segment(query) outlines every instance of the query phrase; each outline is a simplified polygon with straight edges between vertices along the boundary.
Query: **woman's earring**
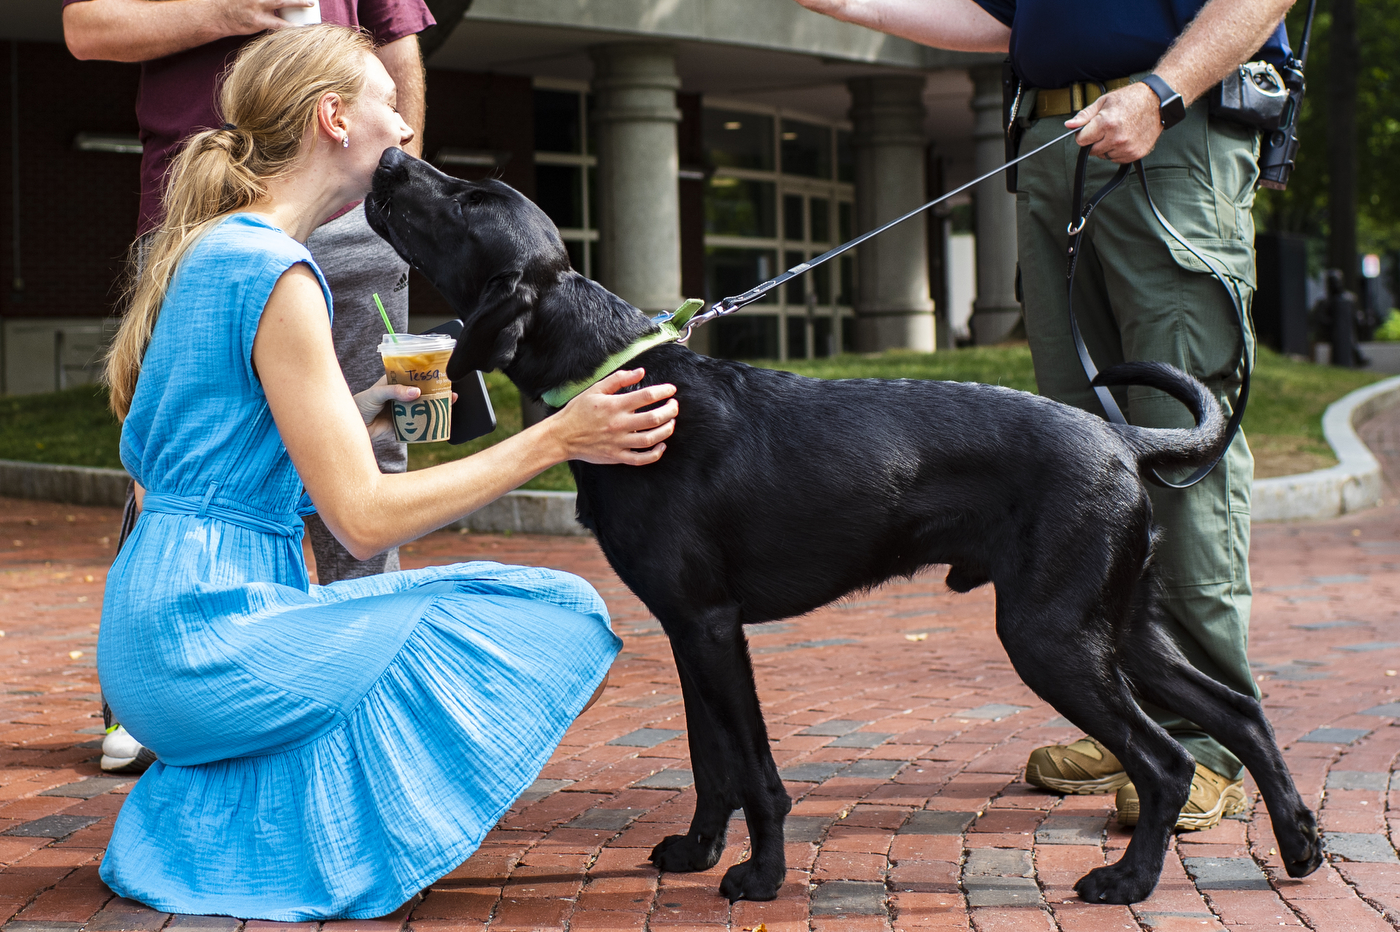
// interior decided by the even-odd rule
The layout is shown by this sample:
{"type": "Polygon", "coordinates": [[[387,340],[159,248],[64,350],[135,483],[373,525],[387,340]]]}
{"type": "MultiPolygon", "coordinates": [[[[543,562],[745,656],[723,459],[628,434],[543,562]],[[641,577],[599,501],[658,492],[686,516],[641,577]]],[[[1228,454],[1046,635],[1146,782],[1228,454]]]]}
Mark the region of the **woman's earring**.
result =
{"type": "Polygon", "coordinates": [[[348,132],[341,139],[342,144],[342,148],[349,148],[349,143],[348,132]]]}

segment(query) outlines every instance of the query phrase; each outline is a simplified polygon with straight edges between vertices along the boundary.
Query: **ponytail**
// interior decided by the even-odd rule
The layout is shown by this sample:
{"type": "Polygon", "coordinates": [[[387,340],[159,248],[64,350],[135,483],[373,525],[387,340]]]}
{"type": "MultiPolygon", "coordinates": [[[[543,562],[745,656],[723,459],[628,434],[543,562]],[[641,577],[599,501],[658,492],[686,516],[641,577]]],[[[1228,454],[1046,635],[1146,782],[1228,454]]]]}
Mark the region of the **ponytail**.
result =
{"type": "Polygon", "coordinates": [[[176,267],[192,247],[227,214],[249,209],[267,194],[267,181],[286,174],[298,160],[322,98],[334,92],[348,105],[353,104],[363,86],[366,54],[374,51],[367,34],[334,24],[283,29],[255,40],[244,48],[225,77],[220,97],[220,110],[229,124],[193,135],[173,161],[163,201],[166,216],[145,247],[139,240],[128,258],[128,283],[124,292],[125,315],[106,357],[105,381],[110,389],[110,408],[123,420],[129,411],[145,353],[176,267]]]}

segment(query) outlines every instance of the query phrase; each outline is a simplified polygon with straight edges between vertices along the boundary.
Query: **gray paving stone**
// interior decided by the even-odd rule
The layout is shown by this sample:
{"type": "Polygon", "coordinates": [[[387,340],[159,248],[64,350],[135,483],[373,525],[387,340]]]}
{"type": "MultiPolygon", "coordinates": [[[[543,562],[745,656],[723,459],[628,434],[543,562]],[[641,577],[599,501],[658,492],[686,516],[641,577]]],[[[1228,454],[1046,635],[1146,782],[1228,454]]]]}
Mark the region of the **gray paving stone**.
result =
{"type": "Polygon", "coordinates": [[[1313,582],[1319,585],[1352,584],[1367,583],[1370,579],[1369,575],[1357,574],[1340,574],[1336,575],[1315,576],[1311,578],[1313,582]]]}
{"type": "Polygon", "coordinates": [[[64,797],[90,799],[116,788],[134,782],[135,777],[108,777],[103,776],[91,778],[57,787],[41,792],[39,796],[64,797]]]}
{"type": "Polygon", "coordinates": [[[649,728],[642,728],[625,735],[609,740],[606,744],[616,746],[651,748],[684,734],[681,730],[649,728]]]}
{"type": "Polygon", "coordinates": [[[87,728],[77,729],[75,733],[79,734],[100,735],[105,736],[106,732],[105,726],[97,725],[86,727],[87,728]]]}
{"type": "Polygon", "coordinates": [[[565,828],[613,831],[620,831],[643,813],[641,809],[611,809],[595,808],[586,811],[564,825],[565,828]]]}
{"type": "Polygon", "coordinates": [[[1198,890],[1225,890],[1266,891],[1271,889],[1267,879],[1258,866],[1251,858],[1210,858],[1186,857],[1183,861],[1198,890]]]}
{"type": "Polygon", "coordinates": [[[177,932],[177,930],[186,930],[190,932],[235,932],[242,926],[242,921],[231,917],[211,916],[174,915],[166,928],[167,932],[177,932]]]}
{"type": "Polygon", "coordinates": [[[1020,877],[1029,878],[1034,876],[1030,852],[1019,849],[985,848],[969,849],[963,869],[964,878],[969,876],[1020,877]]]}
{"type": "Polygon", "coordinates": [[[97,817],[57,814],[26,822],[0,833],[7,836],[48,838],[60,840],[77,831],[101,820],[97,817]]]}
{"type": "Polygon", "coordinates": [[[821,783],[830,778],[845,767],[843,762],[811,762],[783,768],[779,772],[783,781],[821,783]]]}
{"type": "Polygon", "coordinates": [[[1106,822],[1106,816],[1064,816],[1050,815],[1036,831],[1036,843],[1052,845],[1097,845],[1101,842],[1106,822]]]}
{"type": "Polygon", "coordinates": [[[1028,708],[1023,706],[1006,704],[992,703],[975,708],[954,713],[952,718],[963,718],[997,720],[1008,717],[1028,708]]]}
{"type": "Polygon", "coordinates": [[[1038,907],[1041,902],[1040,888],[1034,879],[1015,877],[988,877],[968,878],[964,877],[963,885],[967,892],[968,905],[974,907],[1038,907]]]}
{"type": "Polygon", "coordinates": [[[1205,923],[1209,923],[1216,918],[1212,913],[1204,911],[1139,911],[1134,914],[1142,925],[1150,929],[1168,925],[1178,925],[1169,921],[1176,919],[1190,919],[1205,923]]]}
{"type": "Polygon", "coordinates": [[[784,824],[784,841],[791,843],[820,843],[823,834],[831,823],[829,818],[821,816],[790,816],[786,817],[784,824]]]}
{"type": "Polygon", "coordinates": [[[887,733],[877,733],[857,731],[838,737],[826,746],[836,748],[872,748],[880,746],[895,735],[887,733]]]}
{"type": "Polygon", "coordinates": [[[532,785],[525,790],[518,799],[518,801],[527,803],[536,801],[550,795],[570,785],[576,781],[566,780],[537,779],[532,785]]]}
{"type": "Polygon", "coordinates": [[[1324,845],[1328,854],[1346,861],[1369,863],[1400,863],[1400,859],[1387,838],[1381,834],[1324,832],[1324,845]]]}
{"type": "Polygon", "coordinates": [[[770,622],[752,624],[745,627],[745,633],[747,637],[752,638],[757,636],[774,635],[792,630],[796,626],[789,622],[770,622]]]}
{"type": "Polygon", "coordinates": [[[899,760],[865,759],[856,761],[839,773],[841,778],[856,778],[888,780],[892,778],[910,762],[899,760]]]}
{"type": "Polygon", "coordinates": [[[1307,681],[1328,678],[1330,674],[1316,669],[1309,665],[1295,663],[1272,665],[1251,665],[1256,669],[1266,673],[1273,678],[1288,681],[1307,681]]]}
{"type": "Polygon", "coordinates": [[[832,639],[812,640],[783,645],[777,645],[752,649],[751,653],[760,654],[780,653],[795,650],[847,645],[861,643],[857,640],[848,638],[834,638],[832,639]]]}
{"type": "Polygon", "coordinates": [[[1289,626],[1294,628],[1311,631],[1362,626],[1363,623],[1351,620],[1334,620],[1332,621],[1296,624],[1289,626]]]}
{"type": "Polygon", "coordinates": [[[684,789],[694,784],[693,771],[686,769],[666,769],[650,775],[631,784],[635,787],[662,789],[684,789]]]}
{"type": "Polygon", "coordinates": [[[1383,717],[1387,717],[1400,718],[1400,702],[1391,702],[1364,710],[1358,714],[1372,715],[1383,717]]]}
{"type": "Polygon", "coordinates": [[[1030,852],[1017,849],[980,849],[969,849],[962,873],[962,884],[967,893],[968,905],[973,906],[1003,907],[1038,906],[1041,898],[1039,886],[1034,879],[1030,852]]]}
{"type": "Polygon", "coordinates": [[[1075,727],[1072,722],[1063,716],[1057,716],[1043,723],[1040,727],[1055,728],[1070,728],[1075,727]]]}
{"type": "Polygon", "coordinates": [[[806,736],[845,736],[868,722],[853,720],[833,720],[811,726],[797,733],[806,736]]]}
{"type": "Polygon", "coordinates": [[[1355,545],[1368,552],[1379,554],[1400,554],[1400,542],[1394,541],[1357,541],[1355,545]]]}
{"type": "Polygon", "coordinates": [[[650,708],[672,703],[681,700],[680,694],[674,694],[657,692],[649,695],[626,701],[618,702],[616,705],[637,708],[650,708]]]}
{"type": "Polygon", "coordinates": [[[1353,729],[1322,727],[1306,734],[1298,740],[1302,742],[1346,745],[1350,744],[1369,734],[1371,729],[1353,729]]]}
{"type": "Polygon", "coordinates": [[[3,932],[75,932],[82,928],[83,924],[76,922],[44,921],[33,921],[17,920],[6,923],[3,927],[3,932]]]}
{"type": "Polygon", "coordinates": [[[885,901],[886,891],[884,884],[878,883],[843,881],[829,881],[818,886],[811,896],[811,914],[828,916],[839,915],[884,915],[886,911],[885,901]]]}
{"type": "Polygon", "coordinates": [[[1388,785],[1389,772],[1370,772],[1333,770],[1328,773],[1326,784],[1328,790],[1368,790],[1385,791],[1388,785]]]}
{"type": "Polygon", "coordinates": [[[1350,645],[1338,646],[1331,649],[1359,653],[1371,652],[1390,649],[1400,647],[1400,642],[1380,641],[1350,645]]]}
{"type": "Polygon", "coordinates": [[[960,835],[976,817],[976,811],[921,810],[913,812],[908,820],[898,830],[898,834],[931,835],[960,835]]]}

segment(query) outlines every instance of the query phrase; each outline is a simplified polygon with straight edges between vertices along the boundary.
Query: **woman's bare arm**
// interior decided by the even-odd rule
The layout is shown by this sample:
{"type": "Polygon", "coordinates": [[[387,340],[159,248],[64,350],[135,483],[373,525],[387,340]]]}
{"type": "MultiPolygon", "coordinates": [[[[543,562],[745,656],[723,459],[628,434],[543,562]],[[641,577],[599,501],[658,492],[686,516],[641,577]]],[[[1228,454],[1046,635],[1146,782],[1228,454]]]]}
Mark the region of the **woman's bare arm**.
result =
{"type": "Polygon", "coordinates": [[[971,0],[795,0],[801,5],[815,12],[933,47],[957,51],[1006,53],[1009,45],[1010,29],[971,0]]]}
{"type": "Polygon", "coordinates": [[[642,465],[658,460],[673,429],[677,407],[673,399],[654,411],[634,411],[674,395],[674,386],[653,386],[623,395],[607,394],[641,379],[640,372],[618,372],[575,399],[556,415],[470,457],[420,471],[390,475],[379,473],[362,415],[347,388],[334,355],[328,316],[319,284],[308,267],[298,264],[283,274],[267,303],[254,341],[253,361],[283,441],[323,521],[353,556],[361,560],[441,527],[481,507],[553,465],[569,459],[642,465]]]}

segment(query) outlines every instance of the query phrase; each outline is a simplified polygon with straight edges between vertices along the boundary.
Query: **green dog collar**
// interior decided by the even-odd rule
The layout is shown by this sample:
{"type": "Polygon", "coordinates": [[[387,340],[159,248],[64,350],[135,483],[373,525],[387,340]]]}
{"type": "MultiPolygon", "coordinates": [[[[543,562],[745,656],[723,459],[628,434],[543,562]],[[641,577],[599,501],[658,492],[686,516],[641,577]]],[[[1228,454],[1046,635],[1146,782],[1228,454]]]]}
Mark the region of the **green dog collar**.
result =
{"type": "Polygon", "coordinates": [[[591,377],[549,390],[540,397],[544,403],[554,408],[561,408],[572,399],[620,368],[633,359],[651,348],[678,340],[686,325],[705,302],[698,299],[688,299],[669,317],[660,322],[660,332],[645,335],[611,356],[601,364],[591,377]]]}

